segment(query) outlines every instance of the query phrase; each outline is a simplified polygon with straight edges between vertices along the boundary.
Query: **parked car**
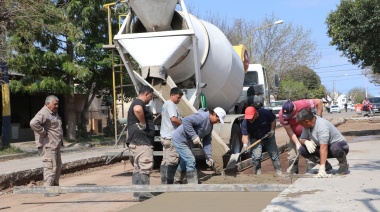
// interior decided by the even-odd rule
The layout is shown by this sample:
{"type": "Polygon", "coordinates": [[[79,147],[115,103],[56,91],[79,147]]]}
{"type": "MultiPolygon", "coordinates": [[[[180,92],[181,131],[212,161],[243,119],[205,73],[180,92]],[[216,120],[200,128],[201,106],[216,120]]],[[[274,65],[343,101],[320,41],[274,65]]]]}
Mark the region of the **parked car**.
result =
{"type": "Polygon", "coordinates": [[[368,100],[369,100],[373,107],[373,112],[378,113],[380,113],[380,97],[369,97],[368,100]]]}
{"type": "Polygon", "coordinates": [[[272,110],[272,111],[276,116],[277,118],[278,116],[278,114],[281,109],[283,105],[287,100],[279,100],[277,101],[271,101],[270,103],[270,107],[272,110]]]}
{"type": "Polygon", "coordinates": [[[352,103],[348,104],[347,109],[351,111],[354,111],[355,109],[354,105],[355,104],[352,103]]]}
{"type": "Polygon", "coordinates": [[[330,113],[336,112],[339,113],[341,112],[339,106],[337,105],[334,105],[330,106],[330,113]]]}

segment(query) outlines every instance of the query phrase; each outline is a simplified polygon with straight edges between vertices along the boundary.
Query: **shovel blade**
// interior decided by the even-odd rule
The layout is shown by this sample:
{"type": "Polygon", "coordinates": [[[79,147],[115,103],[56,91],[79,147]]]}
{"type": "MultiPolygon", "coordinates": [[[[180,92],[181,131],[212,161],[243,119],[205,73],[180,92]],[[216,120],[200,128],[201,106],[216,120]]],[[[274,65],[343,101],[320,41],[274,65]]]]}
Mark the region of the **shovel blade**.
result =
{"type": "Polygon", "coordinates": [[[232,154],[229,160],[225,169],[227,170],[232,169],[234,169],[238,161],[240,154],[241,153],[234,153],[236,154],[232,154]]]}

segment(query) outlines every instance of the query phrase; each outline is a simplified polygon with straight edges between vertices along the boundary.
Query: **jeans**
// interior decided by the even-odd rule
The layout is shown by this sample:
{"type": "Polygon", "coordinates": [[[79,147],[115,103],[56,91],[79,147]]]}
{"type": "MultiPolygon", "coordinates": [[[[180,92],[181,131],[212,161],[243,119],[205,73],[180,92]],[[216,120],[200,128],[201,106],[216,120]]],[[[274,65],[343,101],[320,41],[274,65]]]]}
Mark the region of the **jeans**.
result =
{"type": "MultiPolygon", "coordinates": [[[[272,161],[276,161],[279,160],[279,154],[276,142],[275,136],[270,137],[272,138],[267,138],[252,148],[252,160],[254,164],[256,160],[261,162],[262,158],[262,150],[264,146],[269,155],[272,161]]],[[[251,138],[250,141],[250,143],[254,143],[257,139],[251,138]]]]}
{"type": "Polygon", "coordinates": [[[184,171],[188,172],[196,170],[196,161],[194,156],[192,152],[190,147],[186,144],[182,142],[176,142],[175,140],[171,140],[173,141],[173,144],[177,150],[179,155],[179,164],[177,168],[177,171],[183,172],[184,171]]]}
{"type": "MultiPolygon", "coordinates": [[[[342,141],[340,142],[336,142],[330,145],[328,145],[328,154],[327,158],[341,158],[347,155],[349,151],[349,147],[347,142],[346,141],[342,141]]],[[[301,155],[306,158],[311,159],[315,158],[315,157],[319,159],[320,157],[320,146],[317,146],[317,147],[314,153],[310,154],[306,148],[305,146],[301,146],[299,150],[301,155]]]]}

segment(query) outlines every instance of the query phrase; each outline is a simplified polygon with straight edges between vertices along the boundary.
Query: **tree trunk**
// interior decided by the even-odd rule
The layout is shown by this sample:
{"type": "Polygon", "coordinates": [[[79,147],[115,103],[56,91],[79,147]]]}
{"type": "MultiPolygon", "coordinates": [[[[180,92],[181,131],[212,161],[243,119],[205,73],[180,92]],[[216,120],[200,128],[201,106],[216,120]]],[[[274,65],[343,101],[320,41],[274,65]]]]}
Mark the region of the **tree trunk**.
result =
{"type": "Polygon", "coordinates": [[[71,140],[75,140],[76,138],[76,115],[75,106],[74,91],[69,92],[71,93],[65,95],[65,113],[67,122],[67,139],[71,140]]]}

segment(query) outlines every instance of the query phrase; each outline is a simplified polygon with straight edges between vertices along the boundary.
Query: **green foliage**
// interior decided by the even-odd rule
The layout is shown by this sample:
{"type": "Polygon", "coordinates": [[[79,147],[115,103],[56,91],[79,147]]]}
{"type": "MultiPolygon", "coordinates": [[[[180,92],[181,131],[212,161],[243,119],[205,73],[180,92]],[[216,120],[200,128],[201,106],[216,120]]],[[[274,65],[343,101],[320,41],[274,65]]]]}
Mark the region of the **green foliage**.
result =
{"type": "Polygon", "coordinates": [[[350,97],[352,101],[354,103],[361,103],[364,99],[366,96],[366,91],[364,87],[355,87],[351,89],[350,89],[347,95],[349,99],[350,97]]]}
{"type": "Polygon", "coordinates": [[[307,89],[305,85],[301,82],[290,80],[282,80],[281,79],[279,92],[278,99],[287,99],[296,100],[303,99],[307,97],[307,89]]]}
{"type": "Polygon", "coordinates": [[[326,20],[326,22],[328,29],[328,36],[332,37],[331,45],[335,45],[349,61],[353,64],[363,67],[371,66],[374,73],[380,73],[380,37],[378,36],[380,33],[380,0],[342,0],[335,11],[331,12],[326,20]]]}
{"type": "Polygon", "coordinates": [[[286,72],[281,78],[279,98],[284,99],[293,99],[314,98],[323,98],[325,95],[325,87],[321,83],[320,77],[311,69],[305,66],[298,66],[293,69],[286,72]]]}
{"type": "Polygon", "coordinates": [[[12,154],[23,153],[23,151],[17,147],[15,147],[11,145],[10,146],[4,147],[0,149],[0,155],[7,155],[12,154]]]}

